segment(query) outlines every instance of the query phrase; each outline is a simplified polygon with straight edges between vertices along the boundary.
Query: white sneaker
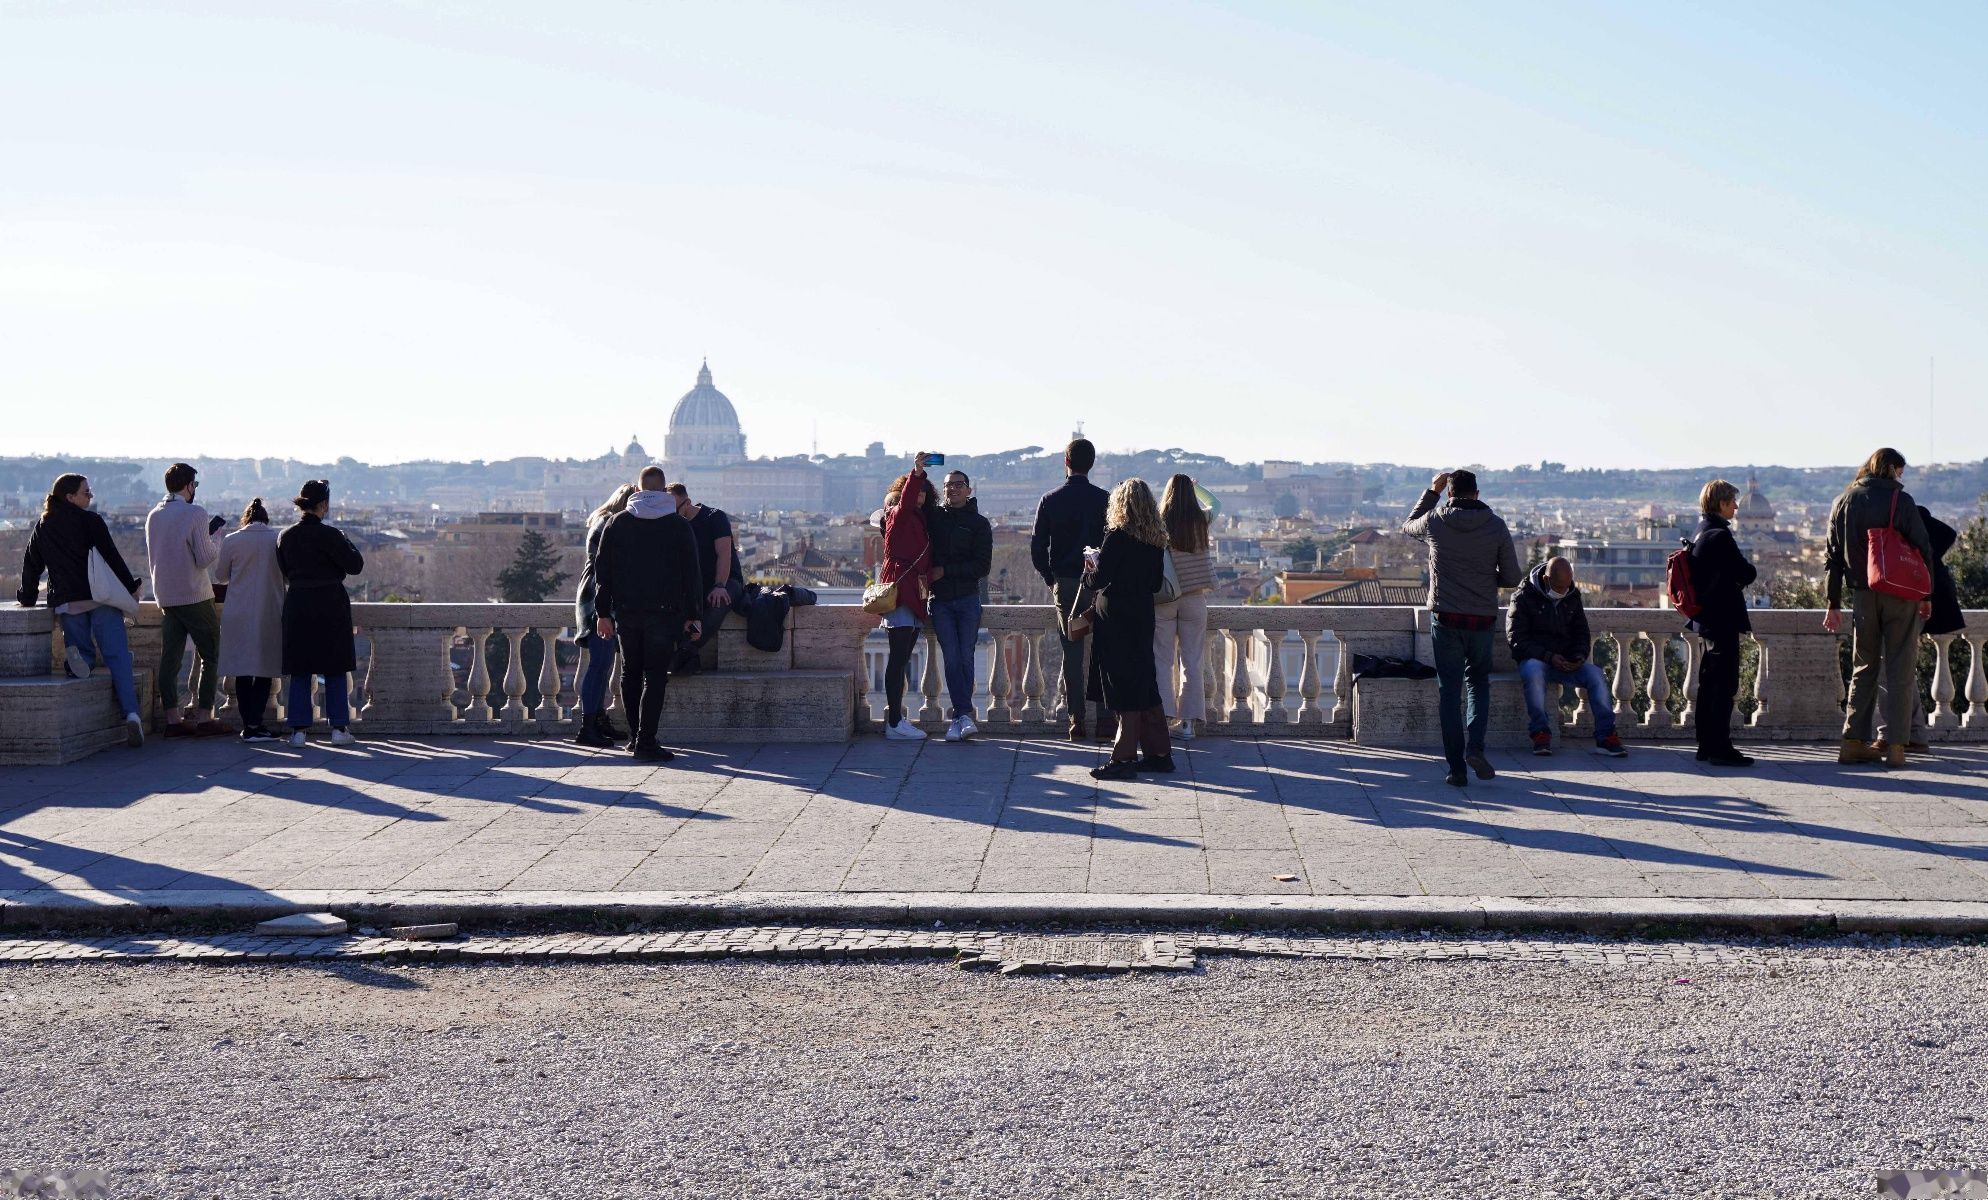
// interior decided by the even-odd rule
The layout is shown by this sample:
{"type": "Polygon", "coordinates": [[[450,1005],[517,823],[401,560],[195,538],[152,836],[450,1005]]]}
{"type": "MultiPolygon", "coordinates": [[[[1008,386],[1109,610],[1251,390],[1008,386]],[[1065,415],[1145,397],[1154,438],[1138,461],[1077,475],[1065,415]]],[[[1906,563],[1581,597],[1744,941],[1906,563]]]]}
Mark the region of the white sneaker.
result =
{"type": "Polygon", "coordinates": [[[959,740],[964,741],[975,735],[980,731],[971,716],[962,716],[959,720],[959,740]]]}
{"type": "Polygon", "coordinates": [[[943,739],[949,743],[955,743],[962,740],[961,725],[961,720],[956,717],[950,722],[943,739]]]}
{"type": "Polygon", "coordinates": [[[77,646],[66,646],[64,654],[65,664],[71,677],[79,679],[88,679],[92,673],[89,660],[77,646]]]}
{"type": "Polygon", "coordinates": [[[886,726],[885,737],[892,740],[925,740],[927,735],[913,724],[906,718],[901,717],[898,723],[886,726]]]}
{"type": "Polygon", "coordinates": [[[1173,735],[1176,740],[1184,742],[1195,740],[1195,726],[1197,722],[1191,719],[1183,719],[1178,730],[1173,735]]]}
{"type": "Polygon", "coordinates": [[[287,740],[288,745],[294,748],[303,748],[307,746],[308,742],[306,731],[302,729],[296,729],[287,740]]]}
{"type": "Polygon", "coordinates": [[[142,721],[139,713],[128,713],[125,719],[125,733],[127,745],[132,748],[138,748],[142,747],[144,740],[142,721]]]}
{"type": "Polygon", "coordinates": [[[349,746],[356,743],[356,737],[346,730],[333,729],[329,736],[329,744],[333,746],[349,746]]]}

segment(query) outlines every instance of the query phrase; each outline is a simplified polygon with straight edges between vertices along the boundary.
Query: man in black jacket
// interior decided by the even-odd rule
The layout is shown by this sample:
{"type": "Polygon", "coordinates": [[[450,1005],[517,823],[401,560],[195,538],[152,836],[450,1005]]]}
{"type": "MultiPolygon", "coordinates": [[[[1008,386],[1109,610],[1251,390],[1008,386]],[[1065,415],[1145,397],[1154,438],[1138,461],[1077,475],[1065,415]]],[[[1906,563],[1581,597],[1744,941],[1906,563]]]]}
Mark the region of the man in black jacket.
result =
{"type": "Polygon", "coordinates": [[[1508,617],[1508,641],[1518,665],[1527,705],[1529,730],[1535,756],[1552,755],[1552,728],[1558,717],[1558,704],[1548,706],[1548,686],[1577,686],[1585,692],[1594,717],[1596,753],[1621,758],[1627,753],[1617,733],[1612,698],[1602,671],[1589,659],[1592,637],[1570,561],[1556,555],[1535,567],[1513,594],[1508,617]]]}
{"type": "Polygon", "coordinates": [[[943,657],[945,676],[952,707],[946,741],[963,741],[977,732],[974,715],[975,654],[987,577],[991,569],[992,537],[990,522],[978,512],[967,473],[955,469],[945,476],[942,507],[927,516],[932,568],[928,607],[943,657]]]}
{"type": "Polygon", "coordinates": [[[604,529],[595,563],[598,635],[617,638],[623,659],[622,689],[624,710],[638,726],[630,750],[637,761],[668,761],[675,756],[656,741],[671,659],[680,636],[695,638],[701,630],[702,577],[692,528],[678,513],[674,498],[664,491],[666,481],[661,467],[649,466],[640,475],[640,488],[623,512],[615,515],[604,529]]]}
{"type": "MultiPolygon", "coordinates": [[[[1078,438],[1068,444],[1065,460],[1067,477],[1063,485],[1041,497],[1031,540],[1031,556],[1034,568],[1054,593],[1063,659],[1062,677],[1071,741],[1085,739],[1083,709],[1087,675],[1083,640],[1069,638],[1067,628],[1084,569],[1083,551],[1102,544],[1109,493],[1089,482],[1088,474],[1095,462],[1095,448],[1088,439],[1078,438]]],[[[1101,741],[1115,738],[1115,721],[1100,704],[1096,730],[1101,741]]]]}

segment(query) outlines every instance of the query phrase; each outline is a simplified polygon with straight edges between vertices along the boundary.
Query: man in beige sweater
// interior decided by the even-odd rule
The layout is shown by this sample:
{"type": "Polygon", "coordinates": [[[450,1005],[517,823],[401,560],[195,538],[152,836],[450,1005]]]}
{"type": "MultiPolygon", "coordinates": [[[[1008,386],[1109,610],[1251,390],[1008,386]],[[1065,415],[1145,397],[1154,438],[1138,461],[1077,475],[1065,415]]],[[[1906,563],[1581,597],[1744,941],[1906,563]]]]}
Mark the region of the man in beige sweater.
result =
{"type": "Polygon", "coordinates": [[[165,737],[211,736],[227,732],[213,717],[218,676],[216,669],[220,622],[210,572],[221,547],[216,534],[224,518],[212,517],[193,500],[198,487],[196,470],[186,463],[174,463],[165,473],[164,482],[168,495],[147,515],[146,539],[155,599],[162,611],[162,651],[156,678],[165,718],[163,733],[165,737]],[[198,657],[191,682],[194,706],[181,711],[178,683],[186,642],[191,637],[198,657]]]}

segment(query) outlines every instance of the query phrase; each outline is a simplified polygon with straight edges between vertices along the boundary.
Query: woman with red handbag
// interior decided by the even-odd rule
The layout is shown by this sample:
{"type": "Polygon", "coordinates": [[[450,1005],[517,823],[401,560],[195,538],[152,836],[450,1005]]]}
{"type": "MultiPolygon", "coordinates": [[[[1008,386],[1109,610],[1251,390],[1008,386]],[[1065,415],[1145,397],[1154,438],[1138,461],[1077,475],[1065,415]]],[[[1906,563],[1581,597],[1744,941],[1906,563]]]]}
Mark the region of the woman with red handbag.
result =
{"type": "Polygon", "coordinates": [[[938,503],[937,493],[926,475],[926,453],[918,453],[912,470],[892,483],[882,511],[883,551],[876,579],[880,585],[895,585],[897,605],[880,617],[890,645],[885,671],[886,713],[885,737],[895,740],[923,740],[926,736],[904,713],[904,698],[909,661],[928,614],[929,583],[938,576],[931,562],[926,516],[938,503]]]}
{"type": "Polygon", "coordinates": [[[1884,447],[1874,451],[1831,509],[1827,546],[1828,608],[1823,628],[1833,634],[1841,629],[1844,584],[1848,582],[1852,616],[1852,672],[1839,763],[1883,762],[1890,767],[1904,767],[1907,736],[1891,741],[1883,752],[1870,745],[1880,680],[1885,683],[1886,724],[1892,732],[1909,728],[1919,636],[1923,620],[1930,612],[1930,540],[1916,504],[1900,483],[1907,462],[1896,449],[1884,447]]]}

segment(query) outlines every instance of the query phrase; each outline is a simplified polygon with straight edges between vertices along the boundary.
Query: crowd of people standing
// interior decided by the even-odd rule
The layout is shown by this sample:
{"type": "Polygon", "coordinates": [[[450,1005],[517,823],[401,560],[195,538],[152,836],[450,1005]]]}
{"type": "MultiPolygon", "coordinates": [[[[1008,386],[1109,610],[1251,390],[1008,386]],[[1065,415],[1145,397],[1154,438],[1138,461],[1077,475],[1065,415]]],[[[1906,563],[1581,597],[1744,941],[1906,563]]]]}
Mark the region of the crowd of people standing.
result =
{"type": "MultiPolygon", "coordinates": [[[[293,500],[299,519],[277,534],[259,496],[244,509],[233,532],[198,503],[198,471],[178,462],[164,472],[165,494],[145,519],[146,560],[161,615],[162,649],[155,676],[165,738],[223,735],[214,707],[221,678],[235,679],[244,740],[276,740],[267,723],[276,676],[290,678],[284,713],[291,745],[306,746],[318,680],[332,745],[351,743],[348,679],[357,664],[347,580],[365,569],[359,548],[329,522],[329,481],[307,480],[293,500]],[[184,696],[179,683],[189,642],[196,657],[184,696]]],[[[1193,478],[1176,473],[1157,498],[1143,479],[1124,479],[1109,492],[1090,482],[1096,447],[1079,437],[1064,450],[1065,480],[1041,498],[1029,542],[1031,563],[1055,602],[1068,738],[1111,743],[1111,757],[1092,774],[1107,779],[1174,771],[1173,742],[1193,740],[1206,714],[1202,668],[1214,574],[1208,512],[1193,478]]],[[[669,761],[656,738],[669,675],[691,673],[746,587],[731,520],[650,465],[590,514],[573,614],[585,664],[579,675],[580,745],[611,749],[626,739],[636,760],[669,761]],[[618,657],[628,735],[606,716],[607,687],[618,657]]],[[[1472,471],[1439,473],[1411,510],[1402,530],[1428,543],[1429,630],[1448,783],[1496,776],[1486,752],[1495,630],[1501,613],[1526,700],[1533,753],[1552,754],[1557,711],[1547,689],[1573,687],[1588,693],[1597,753],[1626,755],[1605,679],[1590,658],[1591,634],[1571,561],[1554,555],[1524,572],[1507,525],[1481,497],[1472,471]]],[[[1957,536],[1904,490],[1905,458],[1889,446],[1873,452],[1832,506],[1827,547],[1827,632],[1850,631],[1852,668],[1838,760],[1902,766],[1926,724],[1914,670],[1920,633],[1954,633],[1963,622],[1944,556],[1957,536]]],[[[882,538],[875,583],[864,598],[885,631],[886,738],[923,740],[905,705],[908,667],[928,622],[943,658],[949,742],[975,736],[976,653],[993,554],[993,536],[965,471],[949,470],[935,487],[923,452],[889,487],[876,519],[882,538]]],[[[121,557],[83,475],[63,474],[53,482],[25,551],[19,603],[34,606],[45,574],[70,676],[106,668],[130,745],[143,744],[143,724],[124,618],[144,584],[121,557]]],[[[1695,711],[1697,759],[1720,768],[1752,765],[1731,736],[1755,571],[1733,530],[1739,489],[1718,478],[1705,484],[1672,597],[1703,646],[1695,711]]]]}

